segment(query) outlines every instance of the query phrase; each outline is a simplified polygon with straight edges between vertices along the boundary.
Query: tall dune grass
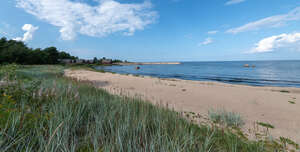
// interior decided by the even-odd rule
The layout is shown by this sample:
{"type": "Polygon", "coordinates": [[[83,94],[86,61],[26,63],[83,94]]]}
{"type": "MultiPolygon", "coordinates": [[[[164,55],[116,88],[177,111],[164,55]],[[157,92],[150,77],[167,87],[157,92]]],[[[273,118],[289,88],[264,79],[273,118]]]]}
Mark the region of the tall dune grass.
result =
{"type": "Polygon", "coordinates": [[[28,152],[32,151],[61,152],[78,152],[131,151],[137,151],[158,152],[156,151],[180,152],[185,151],[190,152],[194,151],[207,152],[232,152],[236,151],[251,152],[276,151],[284,150],[287,147],[272,141],[251,141],[239,133],[234,132],[231,128],[226,129],[207,124],[194,124],[183,118],[182,114],[136,99],[111,95],[103,90],[95,88],[91,84],[74,81],[63,77],[63,66],[33,66],[27,67],[7,66],[2,68],[0,73],[2,81],[0,100],[0,152],[13,151],[17,151],[28,152]]]}
{"type": "Polygon", "coordinates": [[[211,109],[210,111],[209,109],[208,115],[210,119],[211,120],[216,123],[220,123],[230,127],[242,127],[245,123],[241,116],[237,113],[232,112],[228,112],[224,110],[215,110],[211,109]]]}

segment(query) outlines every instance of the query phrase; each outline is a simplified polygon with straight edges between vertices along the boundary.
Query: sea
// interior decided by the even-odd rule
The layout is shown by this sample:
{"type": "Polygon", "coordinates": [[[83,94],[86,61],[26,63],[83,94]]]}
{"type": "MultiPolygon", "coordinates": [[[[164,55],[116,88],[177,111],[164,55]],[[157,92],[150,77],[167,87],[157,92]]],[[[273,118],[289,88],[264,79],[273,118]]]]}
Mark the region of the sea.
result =
{"type": "Polygon", "coordinates": [[[291,87],[295,87],[300,88],[300,59],[295,61],[229,61],[207,62],[181,62],[181,64],[167,65],[162,64],[158,65],[134,65],[118,66],[119,65],[107,66],[98,66],[94,68],[101,70],[123,74],[143,75],[148,76],[163,78],[172,78],[188,80],[205,81],[212,81],[228,83],[233,84],[239,84],[255,86],[270,86],[291,87]],[[137,66],[141,69],[136,69],[137,66]]]}

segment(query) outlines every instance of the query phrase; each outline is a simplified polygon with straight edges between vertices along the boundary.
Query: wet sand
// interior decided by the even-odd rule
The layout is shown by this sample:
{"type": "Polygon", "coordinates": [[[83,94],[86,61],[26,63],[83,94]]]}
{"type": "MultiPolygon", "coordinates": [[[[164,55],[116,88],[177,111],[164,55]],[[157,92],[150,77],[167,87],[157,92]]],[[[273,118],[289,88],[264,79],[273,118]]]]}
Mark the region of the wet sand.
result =
{"type": "Polygon", "coordinates": [[[272,136],[279,137],[281,136],[289,138],[300,144],[300,88],[270,87],[258,87],[242,85],[236,85],[214,82],[206,82],[185,80],[173,79],[162,79],[144,76],[140,77],[129,75],[124,75],[108,73],[103,73],[85,70],[65,70],[65,76],[81,80],[91,81],[99,87],[104,89],[113,94],[131,96],[135,97],[137,96],[147,100],[155,104],[160,103],[168,106],[178,111],[186,111],[198,113],[202,115],[207,115],[209,109],[222,109],[229,111],[236,112],[240,114],[246,122],[245,128],[252,128],[255,122],[264,122],[272,125],[276,128],[270,130],[272,136]],[[295,102],[295,104],[290,103],[289,101],[295,102]]]}

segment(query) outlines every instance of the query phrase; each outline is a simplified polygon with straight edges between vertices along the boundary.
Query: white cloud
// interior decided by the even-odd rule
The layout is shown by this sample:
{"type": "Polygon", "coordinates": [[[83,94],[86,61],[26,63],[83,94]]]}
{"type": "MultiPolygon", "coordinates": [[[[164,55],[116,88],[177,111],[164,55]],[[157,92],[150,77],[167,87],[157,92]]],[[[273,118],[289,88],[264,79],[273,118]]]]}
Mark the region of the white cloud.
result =
{"type": "Polygon", "coordinates": [[[61,38],[64,40],[71,40],[75,38],[78,33],[85,35],[96,37],[102,37],[117,32],[122,32],[126,35],[133,35],[136,30],[142,30],[148,25],[154,22],[158,16],[156,12],[151,10],[152,5],[149,1],[139,4],[122,4],[114,0],[98,0],[97,6],[91,6],[87,4],[80,2],[76,2],[69,0],[17,0],[17,7],[22,8],[27,12],[51,24],[60,28],[61,38]]]}
{"type": "Polygon", "coordinates": [[[199,46],[207,45],[212,43],[213,41],[213,39],[211,38],[206,38],[204,41],[199,43],[199,46]]]}
{"type": "Polygon", "coordinates": [[[206,33],[211,34],[215,34],[219,32],[216,30],[212,31],[209,31],[206,33]]]}
{"type": "Polygon", "coordinates": [[[293,21],[300,20],[300,7],[298,7],[286,14],[278,15],[277,15],[265,18],[262,19],[257,21],[251,22],[242,26],[235,28],[234,28],[227,30],[227,33],[231,33],[234,34],[242,32],[254,30],[258,30],[264,28],[275,27],[279,27],[287,24],[288,21],[293,21]]]}
{"type": "Polygon", "coordinates": [[[250,52],[251,53],[257,53],[270,52],[274,51],[278,49],[290,49],[300,51],[300,33],[293,33],[291,34],[282,34],[269,37],[263,39],[259,41],[256,45],[250,52]]]}
{"type": "Polygon", "coordinates": [[[226,2],[225,5],[231,5],[241,3],[245,1],[246,0],[230,0],[226,2]]]}
{"type": "Polygon", "coordinates": [[[14,40],[19,41],[25,41],[23,42],[29,41],[33,39],[33,35],[36,30],[38,30],[38,27],[36,27],[30,24],[25,24],[22,28],[23,31],[25,31],[24,35],[22,36],[24,37],[20,37],[14,38],[14,40]]]}

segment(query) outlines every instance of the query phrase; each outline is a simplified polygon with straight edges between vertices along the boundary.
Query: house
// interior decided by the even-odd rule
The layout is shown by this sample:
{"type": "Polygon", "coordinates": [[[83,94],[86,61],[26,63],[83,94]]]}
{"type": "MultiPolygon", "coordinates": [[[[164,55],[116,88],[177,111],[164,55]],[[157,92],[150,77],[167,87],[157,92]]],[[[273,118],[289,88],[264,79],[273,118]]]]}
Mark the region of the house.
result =
{"type": "Polygon", "coordinates": [[[73,63],[73,60],[71,59],[60,59],[58,60],[60,63],[69,64],[73,63]]]}
{"type": "Polygon", "coordinates": [[[94,60],[85,60],[85,63],[90,64],[94,63],[94,60]]]}
{"type": "Polygon", "coordinates": [[[85,61],[81,59],[78,59],[74,60],[74,63],[79,64],[85,63],[83,62],[85,61]]]}
{"type": "Polygon", "coordinates": [[[101,62],[103,64],[112,64],[112,59],[102,59],[101,62]]]}
{"type": "MultiPolygon", "coordinates": [[[[66,64],[94,64],[95,62],[94,60],[90,60],[78,59],[73,60],[71,59],[61,59],[57,60],[61,63],[66,64]]],[[[112,64],[112,59],[102,59],[101,62],[101,64],[112,64]]]]}

